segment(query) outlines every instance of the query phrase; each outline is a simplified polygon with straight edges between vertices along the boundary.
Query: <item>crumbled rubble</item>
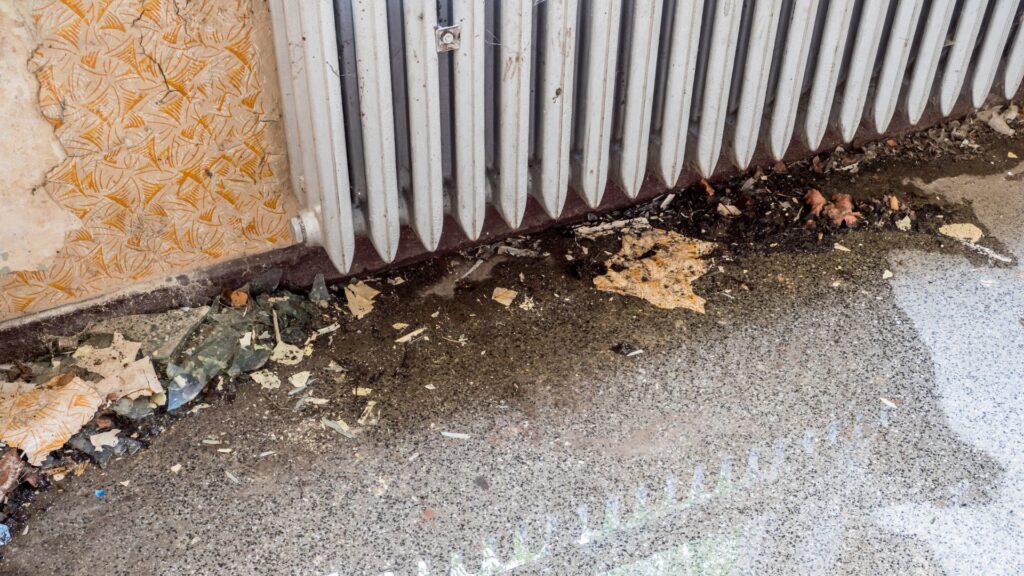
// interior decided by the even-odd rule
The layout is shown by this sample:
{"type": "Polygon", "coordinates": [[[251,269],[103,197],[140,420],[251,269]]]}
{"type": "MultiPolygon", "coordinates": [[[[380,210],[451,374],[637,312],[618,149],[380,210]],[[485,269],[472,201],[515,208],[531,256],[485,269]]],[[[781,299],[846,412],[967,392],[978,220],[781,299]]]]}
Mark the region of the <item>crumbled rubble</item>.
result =
{"type": "MultiPolygon", "coordinates": [[[[280,388],[280,376],[266,368],[272,361],[284,366],[298,364],[313,353],[318,338],[327,338],[342,327],[339,323],[317,326],[325,308],[333,306],[336,317],[342,313],[341,298],[332,294],[320,276],[308,298],[277,288],[282,274],[270,270],[209,306],[174,310],[157,314],[124,316],[95,323],[77,336],[61,337],[54,347],[56,355],[8,364],[0,372],[0,499],[30,497],[31,490],[84,473],[90,465],[105,467],[113,460],[135,454],[146,446],[150,437],[164,428],[172,417],[194,412],[207,405],[199,401],[224,395],[224,383],[238,376],[269,391],[280,388]]],[[[307,392],[314,381],[307,373],[298,406],[321,406],[327,402],[307,392]]],[[[6,506],[0,516],[0,526],[7,530],[17,507],[6,506]]],[[[370,404],[363,420],[369,425],[377,423],[381,409],[370,404]]],[[[360,281],[361,295],[377,291],[360,281]]]]}
{"type": "Polygon", "coordinates": [[[139,343],[141,353],[157,363],[166,362],[178,352],[183,344],[199,326],[210,310],[209,305],[195,308],[182,308],[154,314],[131,315],[106,319],[91,325],[87,332],[94,334],[121,334],[125,340],[139,343]]]}
{"type": "MultiPolygon", "coordinates": [[[[970,215],[970,207],[917,194],[912,181],[899,188],[874,189],[871,183],[871,172],[884,168],[886,159],[898,159],[901,163],[966,162],[982,158],[981,145],[1004,138],[1004,131],[991,127],[993,116],[1018,131],[1024,123],[1016,104],[981,111],[975,116],[952,121],[928,129],[868,143],[861,148],[841,147],[805,160],[752,168],[746,173],[721,182],[702,181],[612,214],[587,214],[586,222],[573,228],[575,239],[595,241],[599,253],[615,252],[604,238],[639,233],[654,227],[721,244],[720,260],[726,262],[752,254],[769,252],[779,245],[791,250],[821,250],[832,246],[834,238],[856,228],[940,236],[940,227],[970,215]],[[860,184],[852,195],[833,193],[828,184],[835,179],[850,184],[860,184]]],[[[568,272],[587,281],[605,273],[606,267],[597,258],[572,258],[568,272]]],[[[1008,259],[979,244],[966,242],[963,246],[998,263],[1008,259]]]]}
{"type": "MultiPolygon", "coordinates": [[[[367,329],[404,353],[423,345],[474,346],[466,337],[434,322],[441,310],[427,318],[390,318],[386,335],[365,319],[384,308],[382,294],[406,283],[406,277],[365,278],[329,287],[320,274],[303,296],[280,288],[282,271],[270,269],[206,306],[106,319],[77,335],[57,339],[49,356],[17,360],[0,367],[0,496],[10,500],[0,513],[0,546],[18,519],[17,502],[53,482],[64,482],[137,452],[173,421],[230,396],[242,385],[287,403],[286,410],[337,441],[353,440],[385,421],[389,413],[377,387],[363,386],[339,357],[321,370],[302,369],[321,339],[328,342],[336,331],[367,329]],[[325,387],[343,385],[346,397],[359,404],[358,411],[343,412],[325,387]]],[[[659,307],[703,311],[706,304],[701,287],[746,253],[770,250],[784,243],[789,250],[850,250],[837,240],[855,228],[935,235],[997,260],[1001,257],[979,243],[983,234],[953,212],[903,189],[855,191],[852,196],[831,191],[823,174],[846,178],[869,171],[877,160],[890,157],[930,160],[952,154],[967,159],[981,147],[978,142],[1020,130],[1021,119],[1015,105],[981,112],[975,117],[853,149],[840,148],[804,161],[756,169],[726,182],[700,182],[610,215],[589,214],[584,223],[561,231],[570,248],[556,257],[569,274],[602,290],[641,298],[659,307]]],[[[535,237],[519,237],[467,249],[451,260],[436,285],[409,289],[447,299],[469,285],[476,285],[478,300],[508,316],[544,314],[549,294],[529,294],[524,275],[488,282],[497,265],[528,259],[551,259],[550,245],[535,237]]],[[[611,350],[627,359],[645,352],[635,344],[621,342],[611,350]]],[[[442,438],[470,440],[469,433],[443,431],[442,438]]],[[[228,482],[245,483],[246,476],[225,470],[228,482]]],[[[188,464],[168,466],[173,474],[188,474],[188,464]]]]}
{"type": "Polygon", "coordinates": [[[638,297],[643,299],[658,307],[668,309],[682,308],[704,313],[705,300],[694,293],[692,283],[708,271],[708,263],[702,258],[715,249],[715,244],[688,238],[672,231],[654,229],[637,236],[629,234],[622,237],[622,249],[606,262],[607,272],[593,279],[594,284],[599,290],[638,297]]]}

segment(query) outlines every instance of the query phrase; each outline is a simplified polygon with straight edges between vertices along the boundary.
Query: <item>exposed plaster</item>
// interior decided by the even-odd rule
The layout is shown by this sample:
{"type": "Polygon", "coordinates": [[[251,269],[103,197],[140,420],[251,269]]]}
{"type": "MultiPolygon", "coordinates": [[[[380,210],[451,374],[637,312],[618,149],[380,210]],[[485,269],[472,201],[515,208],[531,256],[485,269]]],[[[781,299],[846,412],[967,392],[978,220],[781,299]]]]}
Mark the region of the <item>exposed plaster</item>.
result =
{"type": "Polygon", "coordinates": [[[80,227],[81,223],[73,214],[56,203],[42,187],[48,172],[66,157],[50,123],[42,116],[38,99],[39,85],[36,76],[29,69],[29,61],[39,41],[30,15],[23,0],[0,0],[0,207],[0,273],[43,270],[61,249],[68,233],[80,227]]]}
{"type": "MultiPolygon", "coordinates": [[[[289,219],[297,207],[288,185],[288,169],[279,111],[271,32],[265,0],[0,0],[31,26],[23,29],[38,40],[19,43],[20,71],[27,66],[40,85],[33,82],[33,115],[41,113],[64,148],[63,161],[44,165],[35,195],[60,203],[42,210],[49,217],[70,213],[79,221],[70,233],[62,233],[64,243],[37,270],[12,273],[0,255],[0,321],[102,296],[115,291],[289,245],[289,219]]],[[[18,205],[9,211],[18,214],[13,227],[0,216],[0,231],[12,231],[10,239],[0,238],[0,253],[39,232],[40,224],[25,222],[26,209],[18,205]]],[[[0,208],[5,198],[8,185],[0,180],[0,208]]]]}

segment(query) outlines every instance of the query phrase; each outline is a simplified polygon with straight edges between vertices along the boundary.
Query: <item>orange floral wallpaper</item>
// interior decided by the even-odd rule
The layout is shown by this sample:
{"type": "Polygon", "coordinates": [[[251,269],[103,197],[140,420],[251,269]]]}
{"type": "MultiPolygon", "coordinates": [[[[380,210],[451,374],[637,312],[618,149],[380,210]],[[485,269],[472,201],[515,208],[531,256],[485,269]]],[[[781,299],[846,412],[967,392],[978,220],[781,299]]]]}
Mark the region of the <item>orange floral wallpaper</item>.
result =
{"type": "Polygon", "coordinates": [[[40,83],[40,106],[67,153],[67,159],[50,171],[45,190],[54,200],[81,220],[82,227],[68,234],[63,250],[44,271],[19,271],[0,276],[0,320],[90,297],[142,280],[158,278],[290,243],[287,221],[294,209],[276,111],[276,92],[264,90],[273,60],[269,20],[254,14],[254,0],[34,0],[32,15],[42,41],[30,63],[40,83]]]}

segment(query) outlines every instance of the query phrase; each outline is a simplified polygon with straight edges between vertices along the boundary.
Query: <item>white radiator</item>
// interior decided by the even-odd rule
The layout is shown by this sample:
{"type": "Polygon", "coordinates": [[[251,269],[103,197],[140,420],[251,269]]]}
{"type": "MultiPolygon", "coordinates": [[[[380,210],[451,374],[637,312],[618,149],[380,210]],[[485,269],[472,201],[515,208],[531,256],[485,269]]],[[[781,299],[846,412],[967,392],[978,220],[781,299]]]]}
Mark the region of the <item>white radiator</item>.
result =
{"type": "Polygon", "coordinates": [[[553,219],[560,215],[569,193],[579,194],[590,208],[599,206],[610,179],[629,198],[637,197],[649,171],[672,188],[686,169],[710,177],[724,160],[744,170],[759,150],[778,160],[793,146],[816,151],[829,130],[846,143],[863,127],[882,134],[898,114],[909,124],[918,124],[929,105],[945,117],[960,100],[979,108],[994,90],[1004,99],[1015,95],[1024,76],[1024,34],[1019,29],[1022,0],[270,0],[293,185],[305,206],[293,225],[297,238],[324,247],[339,271],[352,266],[356,236],[367,235],[383,261],[395,259],[402,225],[410,225],[426,251],[437,249],[447,213],[470,241],[480,236],[489,204],[513,230],[521,225],[529,196],[553,219]]]}

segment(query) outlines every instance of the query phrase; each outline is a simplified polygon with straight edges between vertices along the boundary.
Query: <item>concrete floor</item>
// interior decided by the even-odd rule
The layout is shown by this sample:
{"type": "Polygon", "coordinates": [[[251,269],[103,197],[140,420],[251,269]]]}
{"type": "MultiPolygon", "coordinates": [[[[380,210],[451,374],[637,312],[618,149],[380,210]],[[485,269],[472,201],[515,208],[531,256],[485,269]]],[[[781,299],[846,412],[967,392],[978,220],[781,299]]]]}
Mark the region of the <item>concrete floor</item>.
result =
{"type": "MultiPolygon", "coordinates": [[[[653,309],[641,301],[604,294],[566,273],[563,253],[540,260],[505,259],[472,286],[445,299],[429,286],[449,271],[386,288],[373,315],[347,325],[331,343],[318,343],[310,367],[282,368],[281,375],[312,368],[327,408],[295,413],[285,391],[242,386],[235,397],[177,422],[145,451],[47,491],[34,501],[26,532],[5,548],[0,572],[13,575],[162,574],[514,574],[1023,574],[1024,561],[1024,271],[1018,266],[997,267],[946,240],[910,241],[906,234],[863,231],[840,239],[851,251],[775,251],[730,262],[700,285],[709,301],[707,315],[653,309]],[[349,440],[319,426],[321,414],[355,423],[365,399],[349,395],[351,386],[369,386],[382,408],[380,424],[349,440]],[[511,286],[537,300],[535,310],[504,309],[488,298],[495,286],[511,286]],[[429,327],[429,340],[394,345],[394,321],[429,327]],[[324,367],[332,359],[350,368],[350,380],[337,385],[324,367]],[[645,349],[629,359],[609,350],[624,341],[645,349]],[[223,440],[222,446],[203,445],[210,436],[223,440]],[[470,435],[464,439],[445,437],[445,431],[470,435]]],[[[930,195],[973,201],[974,213],[1001,250],[1024,259],[1024,195],[1020,179],[1002,172],[909,183],[930,195]]],[[[579,257],[582,250],[568,239],[559,245],[579,257]]]]}

